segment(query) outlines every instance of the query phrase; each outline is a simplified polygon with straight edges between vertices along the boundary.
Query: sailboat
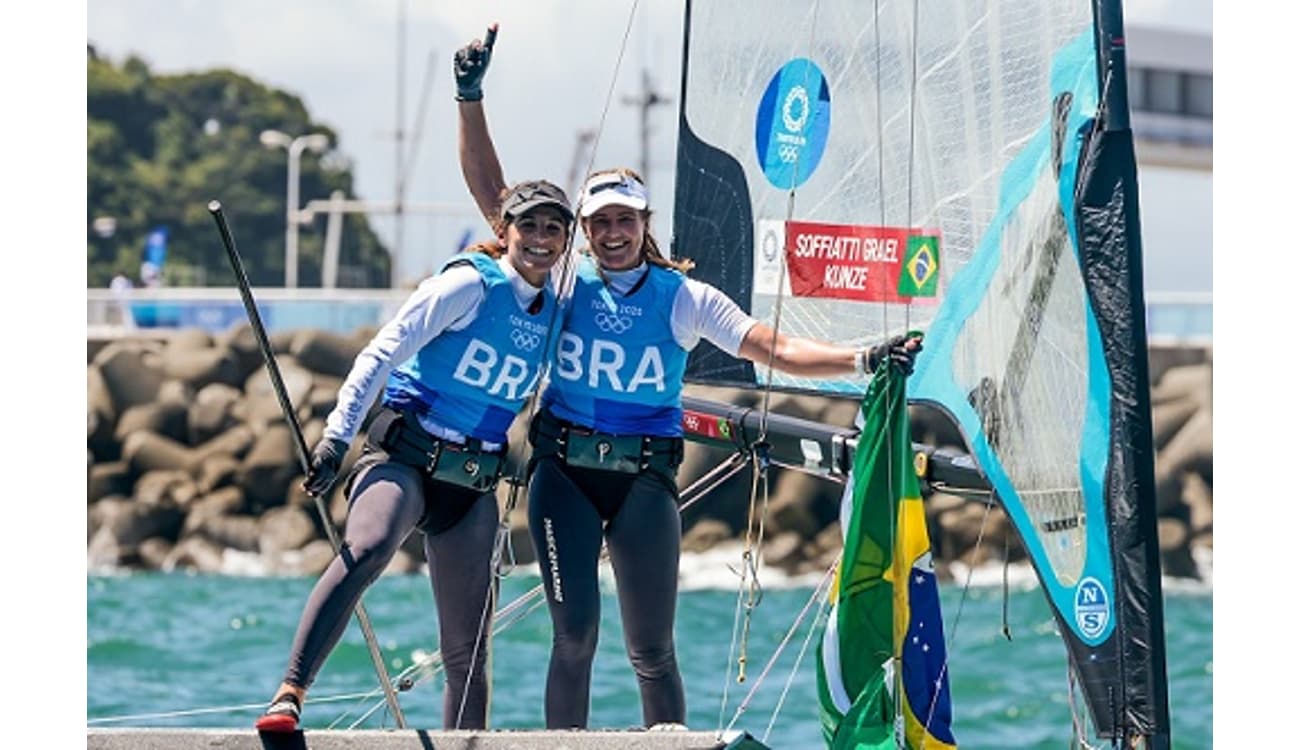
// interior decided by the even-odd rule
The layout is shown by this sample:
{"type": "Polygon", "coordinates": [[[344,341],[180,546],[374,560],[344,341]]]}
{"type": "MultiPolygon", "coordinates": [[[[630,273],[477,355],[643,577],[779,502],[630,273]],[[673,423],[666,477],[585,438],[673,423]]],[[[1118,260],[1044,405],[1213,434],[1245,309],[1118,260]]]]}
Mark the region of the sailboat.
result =
{"type": "MultiPolygon", "coordinates": [[[[907,400],[936,407],[951,418],[966,439],[969,460],[949,461],[947,468],[976,468],[1020,536],[1053,613],[1095,734],[1120,746],[1170,747],[1136,169],[1127,100],[1122,12],[1119,0],[953,0],[791,3],[714,0],[688,3],[674,213],[674,253],[696,260],[695,277],[711,282],[786,333],[851,344],[869,343],[912,328],[926,331],[925,349],[907,386],[907,400]]],[[[688,378],[706,384],[830,394],[859,392],[861,385],[847,380],[794,378],[725,356],[705,345],[688,360],[688,378]]],[[[816,438],[807,430],[786,440],[785,464],[847,475],[853,442],[837,429],[816,438]]],[[[727,412],[694,404],[696,414],[723,419],[727,412]]],[[[767,422],[765,436],[781,432],[780,422],[767,422]]]]}
{"type": "MultiPolygon", "coordinates": [[[[1005,511],[1027,552],[1060,631],[1072,682],[1079,687],[1088,721],[1062,728],[1062,738],[1101,737],[1116,747],[1170,748],[1160,571],[1155,521],[1152,437],[1135,160],[1128,118],[1122,13],[1119,0],[819,0],[686,0],[672,249],[696,263],[693,276],[716,285],[751,313],[784,333],[863,345],[906,330],[925,331],[925,349],[905,387],[908,402],[933,406],[951,418],[967,441],[966,453],[917,446],[916,470],[922,480],[991,497],[1005,511]]],[[[689,440],[733,449],[737,455],[846,482],[859,438],[854,426],[821,424],[698,398],[686,398],[684,428],[689,440]]],[[[745,732],[611,733],[360,731],[306,732],[312,747],[762,748],[745,732]]],[[[862,396],[862,380],[794,377],[729,357],[703,343],[688,360],[688,380],[698,384],[834,396],[862,396]]],[[[252,731],[90,729],[87,747],[257,747],[252,731]]]]}

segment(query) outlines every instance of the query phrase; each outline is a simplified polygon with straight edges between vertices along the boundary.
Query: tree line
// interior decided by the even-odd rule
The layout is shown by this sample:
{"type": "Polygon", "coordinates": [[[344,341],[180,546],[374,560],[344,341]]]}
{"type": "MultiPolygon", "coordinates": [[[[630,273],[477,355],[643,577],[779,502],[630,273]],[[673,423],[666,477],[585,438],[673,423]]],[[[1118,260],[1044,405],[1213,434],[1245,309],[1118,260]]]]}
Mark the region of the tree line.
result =
{"type": "MultiPolygon", "coordinates": [[[[87,196],[88,286],[103,287],[118,273],[139,282],[147,237],[157,227],[166,227],[167,237],[163,279],[168,286],[223,286],[235,283],[207,205],[214,197],[224,204],[252,285],[281,286],[285,279],[286,149],[263,147],[259,136],[266,129],[291,134],[324,133],[335,147],[338,139],[331,127],[313,120],[299,97],[225,68],[166,76],[153,74],[144,60],[132,55],[118,64],[87,47],[87,196]]],[[[363,215],[349,214],[343,224],[339,262],[353,271],[339,276],[338,286],[387,287],[391,284],[392,258],[363,215]]],[[[352,169],[345,161],[304,150],[299,164],[301,201],[327,197],[336,189],[354,198],[352,169]]],[[[320,286],[326,217],[319,215],[300,230],[298,284],[303,287],[320,286]]]]}

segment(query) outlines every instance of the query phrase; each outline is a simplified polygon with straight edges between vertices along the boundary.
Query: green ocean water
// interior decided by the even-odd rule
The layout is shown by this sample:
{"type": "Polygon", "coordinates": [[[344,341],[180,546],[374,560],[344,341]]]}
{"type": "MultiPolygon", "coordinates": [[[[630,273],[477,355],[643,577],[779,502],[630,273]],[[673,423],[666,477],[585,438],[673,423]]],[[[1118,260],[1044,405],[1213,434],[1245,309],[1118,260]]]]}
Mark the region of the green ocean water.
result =
{"type": "MultiPolygon", "coordinates": [[[[90,727],[250,727],[281,678],[300,609],[314,581],[310,579],[148,574],[87,577],[87,718],[90,727]]],[[[1064,650],[1040,590],[1014,590],[1004,597],[1001,587],[962,588],[948,584],[941,589],[954,703],[954,733],[963,748],[1069,748],[1071,722],[1064,650]],[[1002,636],[1003,609],[1012,640],[1002,636]]],[[[810,643],[795,669],[813,614],[797,629],[763,681],[759,676],[809,600],[812,588],[767,588],[750,621],[747,682],[726,679],[737,600],[736,590],[686,590],[680,595],[677,640],[692,729],[712,729],[729,724],[754,684],[761,683],[735,723],[775,748],[822,748],[815,698],[815,642],[810,643]]],[[[1169,685],[1174,747],[1186,750],[1212,747],[1212,591],[1172,586],[1165,593],[1169,685]]],[[[550,628],[543,605],[504,631],[494,640],[492,727],[510,728],[540,727],[550,628]]],[[[424,576],[381,577],[363,599],[391,674],[395,675],[435,647],[436,620],[429,583],[424,576]]],[[[303,722],[308,728],[348,727],[382,702],[364,641],[354,619],[312,689],[303,722]]],[[[593,676],[591,727],[625,728],[641,724],[638,692],[624,653],[616,603],[611,588],[603,600],[601,638],[593,676]]],[[[441,686],[429,677],[402,694],[402,706],[410,726],[433,728],[440,726],[441,686]]],[[[503,607],[538,584],[538,577],[519,572],[503,581],[503,607]]],[[[358,727],[392,726],[381,706],[358,727]]]]}

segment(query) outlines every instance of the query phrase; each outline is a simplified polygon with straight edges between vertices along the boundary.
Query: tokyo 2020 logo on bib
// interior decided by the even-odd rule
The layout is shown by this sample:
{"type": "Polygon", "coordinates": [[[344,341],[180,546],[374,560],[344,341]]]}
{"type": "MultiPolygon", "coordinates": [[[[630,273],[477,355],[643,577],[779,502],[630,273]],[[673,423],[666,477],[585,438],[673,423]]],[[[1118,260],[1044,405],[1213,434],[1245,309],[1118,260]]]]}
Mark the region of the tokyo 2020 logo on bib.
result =
{"type": "Polygon", "coordinates": [[[756,143],[757,157],[769,182],[778,189],[789,189],[803,184],[816,169],[824,152],[830,123],[830,97],[828,84],[819,66],[805,58],[797,58],[786,63],[771,79],[759,104],[756,121],[756,143]]]}

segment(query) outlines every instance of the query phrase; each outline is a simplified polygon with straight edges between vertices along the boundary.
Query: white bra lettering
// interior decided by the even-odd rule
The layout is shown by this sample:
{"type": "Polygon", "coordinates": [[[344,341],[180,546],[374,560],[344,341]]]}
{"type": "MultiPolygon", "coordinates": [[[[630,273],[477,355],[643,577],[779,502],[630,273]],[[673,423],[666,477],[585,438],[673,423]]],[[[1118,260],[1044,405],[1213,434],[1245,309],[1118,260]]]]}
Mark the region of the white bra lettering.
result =
{"type": "Polygon", "coordinates": [[[503,397],[509,400],[517,400],[530,394],[537,381],[536,372],[525,388],[521,388],[529,378],[529,367],[526,361],[509,353],[503,358],[489,345],[474,337],[464,352],[453,374],[455,380],[477,388],[486,388],[489,394],[503,397]],[[498,361],[502,365],[497,369],[498,361]]]}
{"type": "Polygon", "coordinates": [[[573,333],[563,332],[560,337],[557,354],[556,375],[565,380],[577,382],[583,380],[585,374],[587,386],[594,389],[599,388],[602,374],[613,391],[620,393],[633,393],[644,387],[649,387],[660,393],[665,391],[665,369],[659,349],[653,346],[644,348],[631,377],[625,385],[619,373],[627,362],[627,354],[623,347],[617,342],[593,338],[590,353],[584,358],[585,347],[582,339],[573,333]]]}

